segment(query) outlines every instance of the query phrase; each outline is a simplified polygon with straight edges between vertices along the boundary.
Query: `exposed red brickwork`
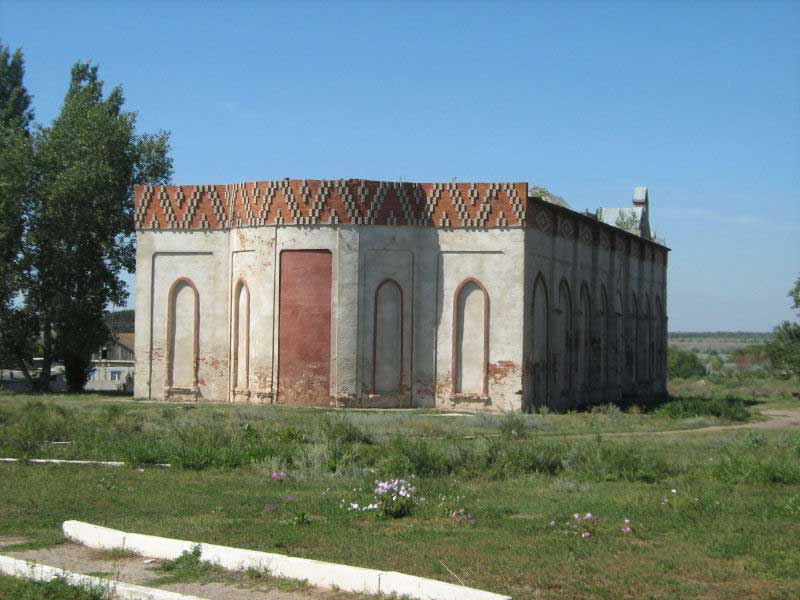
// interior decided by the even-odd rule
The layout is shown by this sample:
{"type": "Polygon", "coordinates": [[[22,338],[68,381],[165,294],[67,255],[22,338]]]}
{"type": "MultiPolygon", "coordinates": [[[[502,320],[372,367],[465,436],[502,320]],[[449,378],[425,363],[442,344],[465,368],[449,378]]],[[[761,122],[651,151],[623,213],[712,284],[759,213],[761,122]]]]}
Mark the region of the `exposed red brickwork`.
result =
{"type": "Polygon", "coordinates": [[[222,185],[180,186],[137,186],[135,193],[135,223],[137,229],[222,229],[234,227],[280,224],[295,225],[329,224],[404,225],[447,227],[517,227],[525,225],[528,214],[527,183],[408,183],[355,180],[288,180],[222,185]]]}
{"type": "Polygon", "coordinates": [[[304,250],[300,251],[282,251],[280,259],[280,275],[278,397],[280,403],[328,405],[330,400],[332,253],[322,250],[304,250]]]}

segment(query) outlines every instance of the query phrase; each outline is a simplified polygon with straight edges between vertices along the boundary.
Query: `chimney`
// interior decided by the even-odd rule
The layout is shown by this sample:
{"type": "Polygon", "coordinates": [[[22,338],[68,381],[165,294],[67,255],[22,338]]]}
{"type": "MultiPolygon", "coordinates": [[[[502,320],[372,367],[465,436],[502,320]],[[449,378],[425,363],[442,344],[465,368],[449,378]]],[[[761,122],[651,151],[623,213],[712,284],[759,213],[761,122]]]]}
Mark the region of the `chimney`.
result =
{"type": "Polygon", "coordinates": [[[650,239],[651,237],[649,221],[649,204],[648,191],[647,187],[641,186],[634,187],[633,198],[633,207],[641,209],[640,236],[646,239],[650,239]]]}
{"type": "Polygon", "coordinates": [[[648,205],[648,192],[647,187],[642,186],[634,187],[633,198],[633,207],[641,207],[647,209],[648,205]]]}

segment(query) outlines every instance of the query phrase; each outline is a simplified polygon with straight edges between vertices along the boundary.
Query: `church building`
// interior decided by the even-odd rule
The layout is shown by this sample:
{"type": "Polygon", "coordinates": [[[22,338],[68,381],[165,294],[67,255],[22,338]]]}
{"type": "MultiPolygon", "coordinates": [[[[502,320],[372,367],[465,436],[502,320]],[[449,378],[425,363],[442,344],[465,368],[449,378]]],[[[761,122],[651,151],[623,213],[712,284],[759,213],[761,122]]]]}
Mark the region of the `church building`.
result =
{"type": "Polygon", "coordinates": [[[522,183],[417,183],[356,180],[282,180],[227,185],[141,186],[136,188],[134,215],[137,238],[135,372],[135,397],[157,400],[239,402],[352,407],[411,407],[502,412],[576,408],[632,396],[651,396],[666,392],[666,277],[668,248],[650,233],[648,189],[635,188],[632,206],[577,212],[544,190],[522,183]]]}

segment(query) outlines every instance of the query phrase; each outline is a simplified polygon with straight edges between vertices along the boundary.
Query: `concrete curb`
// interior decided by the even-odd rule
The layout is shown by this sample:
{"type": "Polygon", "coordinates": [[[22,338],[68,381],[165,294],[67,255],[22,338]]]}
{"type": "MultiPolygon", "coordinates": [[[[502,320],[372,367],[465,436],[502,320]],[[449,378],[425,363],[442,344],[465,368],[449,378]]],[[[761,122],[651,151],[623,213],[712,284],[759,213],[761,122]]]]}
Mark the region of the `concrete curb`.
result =
{"type": "Polygon", "coordinates": [[[463,586],[396,572],[387,572],[251,550],[242,549],[124,532],[77,521],[65,521],[62,526],[65,537],[88,547],[99,549],[125,549],[144,556],[170,560],[199,546],[201,560],[213,563],[230,570],[241,570],[252,568],[268,571],[272,576],[307,580],[310,584],[325,588],[333,588],[356,593],[405,595],[422,600],[511,600],[510,597],[463,586]]]}
{"type": "MultiPolygon", "coordinates": [[[[6,458],[0,458],[0,463],[18,463],[41,464],[68,465],[90,465],[112,467],[124,467],[129,463],[118,461],[103,461],[81,460],[45,459],[28,459],[6,458]]],[[[171,464],[165,463],[145,465],[166,468],[171,467],[171,464]]]]}
{"type": "Polygon", "coordinates": [[[0,574],[36,581],[47,582],[57,578],[62,578],[67,583],[75,586],[105,589],[105,596],[114,600],[204,600],[195,596],[191,596],[169,591],[129,584],[113,580],[108,580],[72,572],[38,563],[22,560],[0,555],[0,574]]]}

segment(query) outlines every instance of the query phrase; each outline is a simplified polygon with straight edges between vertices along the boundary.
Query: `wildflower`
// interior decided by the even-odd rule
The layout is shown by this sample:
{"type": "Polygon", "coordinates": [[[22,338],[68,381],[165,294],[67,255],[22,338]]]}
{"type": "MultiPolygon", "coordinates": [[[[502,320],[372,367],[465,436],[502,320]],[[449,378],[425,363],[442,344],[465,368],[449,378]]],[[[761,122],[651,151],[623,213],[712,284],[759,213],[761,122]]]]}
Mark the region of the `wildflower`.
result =
{"type": "Polygon", "coordinates": [[[551,527],[555,527],[556,523],[556,521],[552,520],[551,522],[550,520],[549,526],[551,527]]]}
{"type": "Polygon", "coordinates": [[[671,489],[671,493],[673,494],[677,494],[677,490],[675,489],[671,489]]]}
{"type": "Polygon", "coordinates": [[[580,520],[580,514],[575,512],[573,516],[575,520],[580,520]]]}
{"type": "Polygon", "coordinates": [[[273,503],[265,503],[263,507],[265,510],[269,511],[273,511],[277,509],[277,505],[273,503]]]}
{"type": "Polygon", "coordinates": [[[625,524],[628,525],[629,525],[631,521],[629,520],[631,519],[625,518],[624,521],[625,524]]]}
{"type": "Polygon", "coordinates": [[[591,520],[593,519],[593,515],[591,513],[587,513],[583,516],[583,520],[591,520]]]}
{"type": "Polygon", "coordinates": [[[589,531],[585,531],[581,533],[581,537],[582,539],[586,539],[590,537],[591,535],[591,533],[589,531]]]}
{"type": "Polygon", "coordinates": [[[470,513],[466,512],[464,508],[451,512],[451,519],[458,523],[465,523],[474,524],[475,520],[473,516],[470,513]]]}
{"type": "Polygon", "coordinates": [[[272,473],[272,479],[277,480],[283,480],[287,475],[285,471],[277,471],[272,473]]]}
{"type": "Polygon", "coordinates": [[[621,527],[621,531],[625,533],[631,533],[632,531],[631,527],[627,526],[622,528],[621,527]]]}
{"type": "Polygon", "coordinates": [[[297,500],[297,497],[292,495],[289,495],[285,497],[284,500],[285,503],[289,503],[293,502],[297,500]]]}
{"type": "Polygon", "coordinates": [[[400,479],[393,479],[386,481],[375,481],[375,486],[374,493],[378,501],[379,509],[384,516],[398,517],[407,515],[416,503],[414,496],[417,490],[416,487],[407,481],[400,479]]]}

